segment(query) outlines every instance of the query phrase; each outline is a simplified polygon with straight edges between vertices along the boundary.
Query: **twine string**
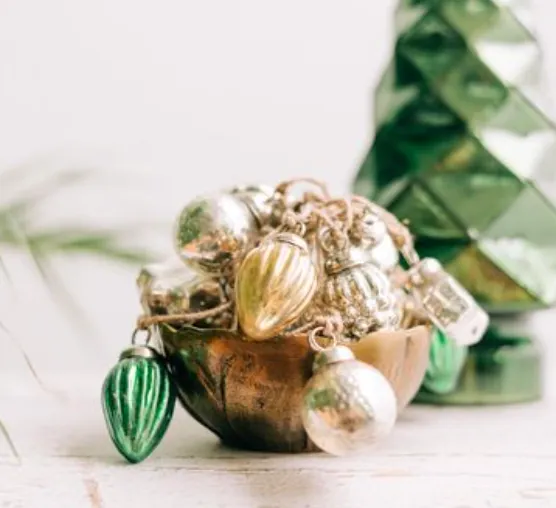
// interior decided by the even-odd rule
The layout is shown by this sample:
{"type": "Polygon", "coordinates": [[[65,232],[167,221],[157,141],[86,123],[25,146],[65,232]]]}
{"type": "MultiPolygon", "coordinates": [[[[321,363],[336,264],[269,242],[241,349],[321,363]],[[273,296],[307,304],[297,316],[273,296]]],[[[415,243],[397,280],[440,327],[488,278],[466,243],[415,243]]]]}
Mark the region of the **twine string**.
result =
{"type": "MultiPolygon", "coordinates": [[[[283,231],[293,232],[306,239],[310,245],[324,253],[325,259],[345,255],[356,233],[357,222],[370,212],[385,222],[388,233],[392,238],[397,248],[411,266],[419,261],[410,232],[395,216],[376,204],[361,196],[350,196],[346,198],[332,198],[325,183],[312,178],[301,178],[282,182],[275,189],[273,200],[278,226],[266,223],[261,230],[262,240],[253,243],[241,252],[236,253],[233,259],[220,275],[221,299],[223,303],[215,307],[197,312],[148,316],[140,316],[137,321],[137,330],[149,330],[152,326],[168,323],[189,323],[225,315],[227,326],[237,330],[238,322],[235,301],[235,279],[238,267],[252,247],[261,242],[271,241],[274,236],[283,231]],[[299,202],[292,208],[288,200],[289,194],[295,186],[303,183],[315,186],[318,192],[306,191],[299,202]]],[[[330,309],[321,309],[318,313],[296,328],[288,331],[284,336],[296,335],[306,333],[311,346],[317,350],[324,349],[319,341],[326,338],[334,345],[343,340],[344,326],[341,314],[330,309]]],[[[319,277],[326,276],[319,271],[319,277]]]]}
{"type": "Polygon", "coordinates": [[[330,200],[331,198],[327,185],[323,182],[317,179],[309,177],[299,178],[285,181],[279,184],[276,188],[276,193],[283,195],[285,198],[289,194],[294,186],[305,183],[306,184],[313,185],[319,189],[322,194],[322,197],[326,200],[330,200]]]}
{"type": "Polygon", "coordinates": [[[219,315],[232,307],[232,302],[227,302],[216,307],[202,311],[189,313],[146,316],[140,316],[137,321],[137,330],[146,330],[154,325],[169,323],[190,323],[219,315]]]}

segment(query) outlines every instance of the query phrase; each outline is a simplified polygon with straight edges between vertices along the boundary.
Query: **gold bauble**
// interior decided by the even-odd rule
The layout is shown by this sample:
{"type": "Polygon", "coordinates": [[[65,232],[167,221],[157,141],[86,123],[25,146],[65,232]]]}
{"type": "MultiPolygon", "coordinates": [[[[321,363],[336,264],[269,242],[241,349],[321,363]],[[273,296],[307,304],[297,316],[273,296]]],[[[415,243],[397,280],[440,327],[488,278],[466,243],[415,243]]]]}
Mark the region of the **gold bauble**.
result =
{"type": "Polygon", "coordinates": [[[239,323],[243,331],[250,339],[263,340],[276,336],[297,320],[309,305],[317,288],[317,271],[313,262],[306,242],[300,236],[290,233],[280,233],[262,242],[259,246],[248,253],[237,272],[236,289],[236,304],[239,323]]]}

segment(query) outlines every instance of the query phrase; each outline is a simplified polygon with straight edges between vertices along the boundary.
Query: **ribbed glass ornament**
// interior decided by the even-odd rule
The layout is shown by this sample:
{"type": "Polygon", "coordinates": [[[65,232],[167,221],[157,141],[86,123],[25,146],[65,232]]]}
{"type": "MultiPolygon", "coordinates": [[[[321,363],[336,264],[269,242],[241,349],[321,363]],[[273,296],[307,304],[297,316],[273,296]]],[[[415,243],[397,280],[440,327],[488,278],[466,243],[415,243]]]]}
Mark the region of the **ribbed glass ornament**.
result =
{"type": "Polygon", "coordinates": [[[174,387],[162,358],[149,347],[134,347],[123,354],[118,364],[114,366],[105,379],[102,391],[102,403],[106,422],[111,439],[120,453],[131,463],[137,463],[149,456],[162,439],[169,425],[174,409],[176,396],[174,387]]]}

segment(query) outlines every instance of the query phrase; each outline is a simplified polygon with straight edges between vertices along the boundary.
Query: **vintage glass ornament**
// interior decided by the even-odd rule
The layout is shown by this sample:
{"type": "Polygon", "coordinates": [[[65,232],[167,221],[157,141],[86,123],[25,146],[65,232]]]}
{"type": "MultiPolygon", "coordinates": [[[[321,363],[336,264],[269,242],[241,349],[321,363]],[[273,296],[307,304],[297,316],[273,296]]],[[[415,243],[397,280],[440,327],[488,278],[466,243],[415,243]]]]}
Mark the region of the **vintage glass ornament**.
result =
{"type": "Polygon", "coordinates": [[[415,402],[457,405],[495,404],[513,404],[539,400],[543,395],[544,364],[543,351],[538,339],[539,316],[520,314],[492,316],[488,330],[481,341],[468,349],[467,360],[463,365],[455,387],[447,393],[441,393],[433,387],[423,384],[415,402]],[[532,325],[531,319],[537,319],[536,327],[532,325]]]}
{"type": "Polygon", "coordinates": [[[311,302],[317,288],[317,270],[312,260],[307,244],[304,239],[294,233],[279,233],[266,239],[256,248],[249,252],[238,269],[235,288],[238,320],[242,329],[249,338],[256,340],[264,340],[275,336],[283,331],[298,319],[311,302]]]}
{"type": "Polygon", "coordinates": [[[275,191],[270,187],[265,185],[250,185],[248,186],[238,186],[233,188],[230,192],[231,194],[240,198],[246,205],[249,209],[251,213],[255,218],[259,227],[260,227],[267,223],[272,212],[272,199],[275,191]]]}
{"type": "Polygon", "coordinates": [[[422,387],[432,393],[444,395],[450,393],[456,389],[460,375],[468,354],[468,347],[459,345],[439,330],[435,328],[432,332],[431,337],[431,344],[429,354],[429,362],[422,387]]]}
{"type": "Polygon", "coordinates": [[[179,215],[175,228],[175,244],[177,253],[186,264],[200,271],[212,274],[221,273],[229,264],[235,256],[239,252],[255,237],[260,225],[259,221],[263,212],[258,208],[263,206],[265,193],[264,189],[249,188],[249,191],[236,190],[229,193],[221,193],[214,196],[200,197],[188,204],[179,215]]]}
{"type": "Polygon", "coordinates": [[[354,219],[349,232],[348,233],[353,243],[365,247],[372,247],[378,245],[388,234],[386,223],[376,214],[370,211],[366,211],[354,219]]]}
{"type": "Polygon", "coordinates": [[[386,223],[374,213],[368,212],[363,215],[360,219],[355,220],[350,233],[354,251],[358,252],[357,257],[363,261],[368,261],[372,263],[383,271],[390,273],[399,265],[399,253],[387,229],[386,223]]]}
{"type": "Polygon", "coordinates": [[[366,260],[378,267],[383,271],[390,274],[399,264],[399,253],[390,235],[387,235],[376,245],[363,250],[366,260]]]}
{"type": "Polygon", "coordinates": [[[409,270],[409,278],[408,289],[422,307],[428,317],[438,329],[444,333],[459,345],[466,346],[479,342],[488,327],[489,318],[485,311],[481,309],[466,289],[447,273],[443,269],[439,262],[431,258],[426,258],[421,260],[409,270]]]}
{"type": "Polygon", "coordinates": [[[397,416],[397,403],[393,389],[384,376],[375,368],[357,360],[349,347],[338,346],[321,352],[316,355],[313,369],[314,373],[304,389],[302,396],[302,421],[308,436],[322,450],[335,455],[366,451],[390,433],[397,416]]]}
{"type": "Polygon", "coordinates": [[[169,425],[174,409],[176,397],[175,389],[168,372],[163,358],[153,349],[147,346],[134,345],[122,353],[118,363],[114,366],[105,379],[102,391],[102,403],[106,424],[111,438],[118,451],[130,462],[135,463],[143,460],[152,453],[163,437],[169,425]]]}
{"type": "Polygon", "coordinates": [[[141,268],[137,281],[143,311],[147,314],[180,314],[188,312],[197,312],[222,304],[224,296],[218,280],[201,273],[185,265],[177,258],[172,258],[164,262],[148,264],[141,268]]]}
{"type": "Polygon", "coordinates": [[[371,262],[366,261],[366,253],[356,248],[351,248],[347,254],[329,258],[325,264],[327,275],[323,283],[322,299],[324,304],[339,311],[343,320],[346,334],[358,337],[365,335],[371,331],[397,329],[401,318],[401,306],[388,275],[371,262]]]}

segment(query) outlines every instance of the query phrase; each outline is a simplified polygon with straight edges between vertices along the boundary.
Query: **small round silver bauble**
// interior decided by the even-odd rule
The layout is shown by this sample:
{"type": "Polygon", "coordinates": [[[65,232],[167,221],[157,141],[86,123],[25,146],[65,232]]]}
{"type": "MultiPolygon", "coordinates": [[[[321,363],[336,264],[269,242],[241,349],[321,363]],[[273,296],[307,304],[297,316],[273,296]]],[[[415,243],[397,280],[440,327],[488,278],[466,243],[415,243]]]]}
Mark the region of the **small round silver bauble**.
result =
{"type": "Polygon", "coordinates": [[[272,205],[271,200],[274,195],[274,190],[272,187],[265,185],[255,185],[251,186],[240,186],[233,188],[230,192],[231,195],[237,196],[245,203],[256,220],[260,228],[267,223],[272,212],[272,205]]]}
{"type": "Polygon", "coordinates": [[[399,263],[399,253],[388,231],[386,223],[374,213],[368,213],[358,220],[355,227],[356,237],[353,239],[358,258],[363,262],[370,262],[387,273],[391,273],[399,263]]]}
{"type": "Polygon", "coordinates": [[[391,273],[399,264],[400,259],[398,250],[395,245],[390,235],[387,234],[376,246],[371,246],[365,249],[362,249],[363,253],[362,254],[367,260],[382,270],[387,273],[391,273]]]}
{"type": "Polygon", "coordinates": [[[338,258],[328,258],[326,265],[327,276],[324,281],[322,295],[324,304],[338,311],[342,317],[346,333],[356,337],[361,337],[372,331],[398,329],[401,317],[401,307],[397,298],[392,284],[387,274],[371,262],[366,261],[366,255],[358,248],[351,248],[348,252],[338,258]]]}
{"type": "Polygon", "coordinates": [[[389,434],[395,423],[397,415],[397,403],[393,389],[385,377],[375,368],[365,363],[357,361],[349,348],[342,346],[316,353],[314,367],[314,374],[305,387],[302,396],[302,421],[309,438],[323,451],[336,455],[367,451],[389,434]]]}
{"type": "Polygon", "coordinates": [[[244,201],[237,195],[223,193],[215,196],[199,197],[185,207],[178,218],[175,229],[175,242],[176,250],[183,262],[195,269],[214,274],[219,273],[234,258],[235,254],[242,250],[258,230],[258,222],[244,201]]]}
{"type": "Polygon", "coordinates": [[[380,217],[374,213],[368,212],[360,218],[356,220],[353,226],[354,231],[359,244],[364,247],[377,246],[388,234],[387,227],[385,222],[380,217]]]}
{"type": "Polygon", "coordinates": [[[177,258],[173,258],[164,262],[145,265],[140,271],[137,280],[141,303],[143,310],[146,314],[158,314],[162,313],[177,314],[201,311],[219,305],[223,299],[221,290],[218,281],[196,271],[185,265],[177,258]]]}
{"type": "Polygon", "coordinates": [[[399,253],[390,235],[386,235],[377,245],[371,246],[360,246],[352,247],[351,257],[362,263],[369,262],[388,274],[392,273],[395,268],[399,265],[399,253]]]}

